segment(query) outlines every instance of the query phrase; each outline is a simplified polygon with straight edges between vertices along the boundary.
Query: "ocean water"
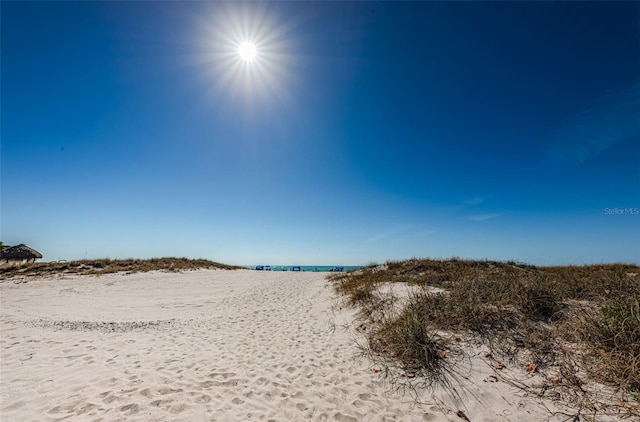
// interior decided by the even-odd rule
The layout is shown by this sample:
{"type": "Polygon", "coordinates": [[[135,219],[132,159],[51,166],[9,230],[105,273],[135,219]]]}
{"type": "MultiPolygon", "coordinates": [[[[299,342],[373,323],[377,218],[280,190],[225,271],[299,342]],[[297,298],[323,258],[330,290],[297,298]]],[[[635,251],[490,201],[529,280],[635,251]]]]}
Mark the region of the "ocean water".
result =
{"type": "MultiPolygon", "coordinates": [[[[333,269],[337,267],[342,267],[345,272],[349,270],[362,268],[362,266],[322,266],[299,266],[301,271],[306,272],[315,272],[313,271],[322,272],[329,272],[333,269]]],[[[271,271],[292,271],[292,267],[299,267],[296,266],[270,265],[271,271]]],[[[246,266],[246,268],[255,270],[258,265],[249,265],[251,266],[246,266]]],[[[260,264],[264,267],[267,266],[260,264]]]]}

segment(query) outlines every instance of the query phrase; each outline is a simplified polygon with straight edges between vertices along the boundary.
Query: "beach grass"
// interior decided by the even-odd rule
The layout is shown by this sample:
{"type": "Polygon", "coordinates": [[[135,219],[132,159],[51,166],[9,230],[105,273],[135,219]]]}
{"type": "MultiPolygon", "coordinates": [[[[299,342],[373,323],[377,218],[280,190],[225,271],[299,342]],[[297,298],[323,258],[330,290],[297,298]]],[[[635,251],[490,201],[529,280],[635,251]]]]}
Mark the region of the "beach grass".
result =
{"type": "Polygon", "coordinates": [[[240,269],[241,267],[223,264],[204,259],[194,259],[171,257],[140,259],[102,259],[53,262],[23,263],[12,263],[0,265],[0,278],[25,277],[40,277],[64,274],[91,275],[97,275],[121,272],[130,273],[159,270],[176,272],[188,270],[203,269],[240,269]]]}
{"type": "Polygon", "coordinates": [[[348,304],[358,308],[367,339],[366,352],[374,356],[382,356],[406,371],[425,376],[429,384],[447,381],[455,354],[449,352],[462,337],[475,339],[489,348],[493,354],[505,357],[513,362],[526,362],[533,371],[553,373],[544,389],[560,385],[584,392],[583,383],[589,380],[603,383],[616,391],[638,398],[640,391],[640,266],[620,263],[576,266],[560,266],[540,267],[514,262],[474,261],[453,258],[448,260],[414,259],[369,266],[358,271],[331,275],[330,279],[336,291],[345,297],[348,304]],[[406,295],[402,299],[384,289],[404,282],[406,295]]]}

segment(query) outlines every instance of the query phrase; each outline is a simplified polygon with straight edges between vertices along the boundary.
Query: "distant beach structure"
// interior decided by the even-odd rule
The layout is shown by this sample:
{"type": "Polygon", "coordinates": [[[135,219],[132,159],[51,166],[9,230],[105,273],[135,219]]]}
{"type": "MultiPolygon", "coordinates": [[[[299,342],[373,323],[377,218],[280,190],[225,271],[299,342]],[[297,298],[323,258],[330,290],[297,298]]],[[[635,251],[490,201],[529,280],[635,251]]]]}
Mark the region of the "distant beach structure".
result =
{"type": "Polygon", "coordinates": [[[303,266],[299,265],[287,266],[280,265],[272,266],[258,265],[254,266],[250,265],[245,267],[246,268],[252,269],[260,271],[282,271],[305,272],[343,272],[358,269],[363,267],[360,266],[303,266]]]}
{"type": "Polygon", "coordinates": [[[0,260],[10,261],[28,261],[35,262],[36,259],[40,259],[43,257],[41,253],[31,248],[24,244],[20,244],[15,246],[9,247],[3,247],[0,253],[0,260]]]}

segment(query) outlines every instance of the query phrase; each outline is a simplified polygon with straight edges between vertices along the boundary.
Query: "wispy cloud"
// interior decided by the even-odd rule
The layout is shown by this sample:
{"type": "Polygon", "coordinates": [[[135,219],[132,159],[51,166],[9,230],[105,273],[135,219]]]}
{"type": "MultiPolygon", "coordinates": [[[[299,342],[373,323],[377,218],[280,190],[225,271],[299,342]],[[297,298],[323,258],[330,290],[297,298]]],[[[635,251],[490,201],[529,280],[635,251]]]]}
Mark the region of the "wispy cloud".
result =
{"type": "Polygon", "coordinates": [[[373,236],[367,239],[366,242],[371,243],[380,241],[390,237],[395,233],[393,232],[384,232],[373,236]]]}
{"type": "Polygon", "coordinates": [[[473,198],[463,201],[462,205],[465,206],[469,206],[478,205],[484,202],[485,200],[485,198],[481,197],[476,197],[474,198],[473,198]]]}
{"type": "Polygon", "coordinates": [[[637,118],[640,114],[640,82],[636,82],[634,86],[622,92],[611,95],[591,104],[578,112],[558,130],[553,143],[548,150],[548,158],[554,163],[576,165],[624,141],[640,136],[640,125],[637,118]]]}
{"type": "Polygon", "coordinates": [[[480,214],[471,216],[467,219],[474,221],[484,221],[496,218],[502,216],[502,214],[498,213],[490,213],[486,214],[480,214]]]}
{"type": "Polygon", "coordinates": [[[413,225],[406,224],[404,225],[400,225],[392,229],[382,232],[371,237],[366,240],[367,243],[378,242],[383,240],[387,240],[401,233],[405,232],[413,227],[413,225]]]}
{"type": "Polygon", "coordinates": [[[483,203],[487,200],[485,197],[478,196],[469,198],[448,206],[446,208],[451,211],[458,211],[477,206],[483,203]]]}

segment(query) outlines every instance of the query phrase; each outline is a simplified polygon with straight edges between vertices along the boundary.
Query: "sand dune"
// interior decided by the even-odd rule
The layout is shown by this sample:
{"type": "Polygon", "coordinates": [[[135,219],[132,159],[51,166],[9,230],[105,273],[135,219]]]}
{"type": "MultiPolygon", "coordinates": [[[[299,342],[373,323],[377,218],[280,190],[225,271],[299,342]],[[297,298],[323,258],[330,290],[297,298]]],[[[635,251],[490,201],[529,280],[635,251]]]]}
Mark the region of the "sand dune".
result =
{"type": "Polygon", "coordinates": [[[551,415],[541,404],[506,383],[499,381],[486,366],[475,369],[460,389],[462,400],[451,400],[447,394],[424,392],[418,405],[411,396],[394,392],[367,359],[359,358],[354,332],[343,329],[343,324],[353,321],[352,311],[336,308],[333,291],[321,273],[309,273],[203,270],[177,274],[173,273],[115,274],[99,277],[81,276],[16,283],[10,280],[0,283],[1,305],[0,419],[4,421],[53,421],[57,420],[136,421],[432,421],[465,420],[456,414],[461,410],[472,420],[546,420],[551,415]]]}

